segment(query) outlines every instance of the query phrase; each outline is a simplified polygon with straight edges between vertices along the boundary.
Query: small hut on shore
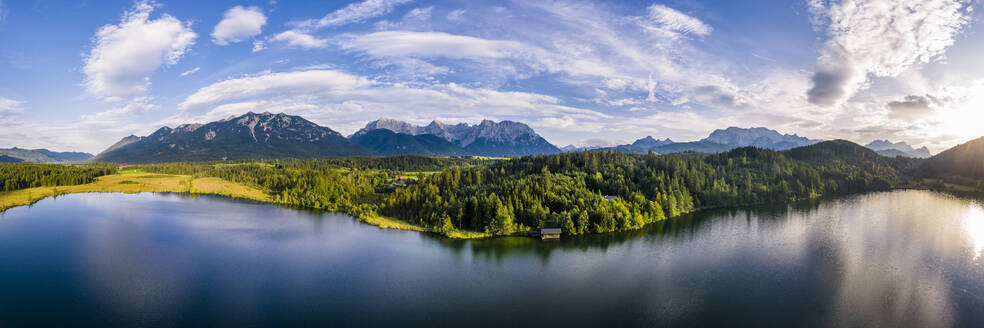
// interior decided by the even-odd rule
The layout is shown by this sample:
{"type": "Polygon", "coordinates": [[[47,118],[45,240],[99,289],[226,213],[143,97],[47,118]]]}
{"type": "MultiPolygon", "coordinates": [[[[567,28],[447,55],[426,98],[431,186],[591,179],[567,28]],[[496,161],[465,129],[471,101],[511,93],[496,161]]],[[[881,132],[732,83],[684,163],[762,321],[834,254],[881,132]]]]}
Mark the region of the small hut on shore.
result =
{"type": "Polygon", "coordinates": [[[541,240],[548,239],[559,239],[562,233],[562,229],[558,228],[543,228],[531,231],[531,236],[535,238],[540,238],[541,240]]]}

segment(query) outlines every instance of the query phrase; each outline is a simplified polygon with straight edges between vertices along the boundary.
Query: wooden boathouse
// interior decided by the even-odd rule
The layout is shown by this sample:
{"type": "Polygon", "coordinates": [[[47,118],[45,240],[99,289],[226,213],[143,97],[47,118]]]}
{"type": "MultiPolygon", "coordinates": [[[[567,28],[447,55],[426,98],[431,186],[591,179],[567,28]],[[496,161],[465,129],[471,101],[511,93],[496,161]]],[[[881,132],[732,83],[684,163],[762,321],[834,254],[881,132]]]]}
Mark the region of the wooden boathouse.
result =
{"type": "Polygon", "coordinates": [[[531,237],[538,238],[542,240],[547,239],[559,239],[563,230],[559,228],[543,228],[531,231],[531,237]]]}

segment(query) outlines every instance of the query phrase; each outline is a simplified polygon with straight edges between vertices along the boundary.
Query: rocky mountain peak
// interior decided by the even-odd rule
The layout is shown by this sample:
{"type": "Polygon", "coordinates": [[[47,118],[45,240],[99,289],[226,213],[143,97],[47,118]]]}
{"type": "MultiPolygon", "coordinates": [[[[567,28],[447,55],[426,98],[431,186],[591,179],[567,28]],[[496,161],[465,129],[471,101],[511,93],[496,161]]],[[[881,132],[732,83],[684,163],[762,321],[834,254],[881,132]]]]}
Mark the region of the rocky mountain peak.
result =
{"type": "Polygon", "coordinates": [[[778,150],[782,150],[810,145],[819,142],[819,140],[813,140],[793,134],[782,134],[777,131],[761,127],[746,128],[734,127],[729,127],[726,129],[719,129],[714,131],[706,138],[699,141],[704,142],[708,142],[726,145],[734,147],[741,147],[750,146],[778,150]]]}
{"type": "Polygon", "coordinates": [[[647,136],[647,137],[639,139],[632,143],[631,146],[641,148],[651,148],[660,146],[675,143],[671,139],[667,138],[663,140],[657,139],[651,136],[647,136]]]}
{"type": "Polygon", "coordinates": [[[195,130],[199,128],[204,125],[198,123],[193,123],[189,124],[184,124],[180,125],[171,132],[190,132],[195,130]]]}
{"type": "Polygon", "coordinates": [[[894,143],[888,140],[874,140],[865,146],[865,147],[885,155],[900,155],[904,154],[909,157],[925,158],[932,156],[932,155],[928,148],[924,146],[918,149],[914,148],[905,142],[904,141],[894,142],[894,143]]]}
{"type": "MultiPolygon", "coordinates": [[[[483,148],[496,147],[503,147],[503,154],[515,155],[533,153],[554,153],[560,151],[541,137],[530,127],[522,123],[511,121],[505,121],[497,122],[486,119],[474,125],[463,123],[451,125],[434,120],[425,126],[419,126],[396,120],[380,119],[369,123],[362,129],[351,136],[351,138],[360,137],[373,130],[380,129],[386,129],[398,133],[413,135],[421,135],[430,134],[444,139],[461,147],[466,148],[480,141],[483,148]],[[516,147],[527,149],[513,152],[516,147]]],[[[484,154],[492,153],[494,150],[487,150],[484,154]]]]}
{"type": "Polygon", "coordinates": [[[147,137],[131,136],[124,138],[98,155],[95,160],[124,163],[142,163],[177,160],[210,160],[244,158],[305,158],[347,155],[367,155],[369,151],[353,143],[330,128],[320,126],[303,118],[282,113],[256,113],[250,112],[233,118],[202,124],[183,124],[174,129],[163,127],[147,137]]]}

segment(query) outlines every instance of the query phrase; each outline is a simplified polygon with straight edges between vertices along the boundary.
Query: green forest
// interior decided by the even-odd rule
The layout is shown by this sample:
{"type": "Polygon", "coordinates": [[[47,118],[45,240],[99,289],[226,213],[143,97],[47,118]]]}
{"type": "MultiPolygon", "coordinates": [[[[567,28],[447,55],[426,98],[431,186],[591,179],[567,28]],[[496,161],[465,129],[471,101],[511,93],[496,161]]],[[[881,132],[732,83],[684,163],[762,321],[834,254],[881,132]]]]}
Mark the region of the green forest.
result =
{"type": "MultiPolygon", "coordinates": [[[[716,154],[683,153],[672,155],[643,155],[601,151],[532,156],[509,159],[466,158],[414,156],[329,158],[325,159],[176,163],[129,166],[127,170],[219,178],[252,186],[268,192],[277,204],[344,212],[363,219],[379,215],[397,218],[442,234],[463,231],[481,232],[491,235],[507,235],[545,227],[558,227],[570,235],[632,230],[650,223],[708,208],[787,202],[826,196],[920,186],[910,172],[923,160],[884,157],[848,141],[830,141],[782,152],[747,147],[716,154]]],[[[42,186],[88,183],[97,176],[114,173],[116,166],[98,164],[77,166],[4,164],[0,179],[5,190],[42,186]]]]}
{"type": "Polygon", "coordinates": [[[0,191],[10,191],[36,187],[74,185],[90,183],[97,177],[114,173],[118,170],[116,165],[108,164],[76,165],[32,164],[20,164],[0,163],[0,191]]]}
{"type": "Polygon", "coordinates": [[[849,142],[826,142],[817,145],[781,152],[748,147],[712,155],[690,153],[662,156],[653,154],[639,155],[611,152],[586,152],[522,157],[509,160],[450,159],[415,156],[252,162],[232,164],[204,163],[182,163],[143,165],[139,169],[150,172],[216,177],[261,188],[270,192],[278,203],[343,212],[359,217],[381,215],[398,218],[445,234],[458,230],[485,232],[494,235],[506,235],[541,227],[560,227],[567,234],[599,233],[637,229],[649,223],[707,208],[784,202],[834,195],[905,187],[914,183],[901,172],[913,166],[916,160],[883,157],[849,142]],[[394,179],[410,174],[409,184],[394,184],[394,179]],[[431,174],[411,172],[438,171],[431,174]]]}

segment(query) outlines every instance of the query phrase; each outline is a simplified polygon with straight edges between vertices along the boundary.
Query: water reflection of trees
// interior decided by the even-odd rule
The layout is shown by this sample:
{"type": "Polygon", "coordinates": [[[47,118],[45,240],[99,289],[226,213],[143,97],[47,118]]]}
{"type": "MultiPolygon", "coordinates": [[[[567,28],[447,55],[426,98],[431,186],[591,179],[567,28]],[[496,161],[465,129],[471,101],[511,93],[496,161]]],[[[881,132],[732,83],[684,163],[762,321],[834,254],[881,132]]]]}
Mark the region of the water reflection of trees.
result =
{"type": "MultiPolygon", "coordinates": [[[[604,252],[613,247],[620,247],[633,243],[640,243],[654,245],[659,243],[689,240],[695,238],[711,224],[725,220],[737,220],[741,219],[751,222],[753,218],[767,222],[780,222],[789,218],[790,211],[803,212],[815,211],[825,200],[814,199],[779,205],[766,205],[732,208],[712,209],[650,224],[642,229],[629,231],[577,236],[565,236],[558,240],[541,240],[524,237],[505,237],[465,240],[450,239],[432,234],[426,234],[424,240],[439,245],[459,256],[461,252],[470,251],[474,258],[499,262],[510,257],[519,256],[535,256],[545,264],[556,251],[565,252],[578,251],[583,253],[595,251],[604,252]]],[[[825,201],[836,201],[846,197],[839,197],[825,201]]]]}

